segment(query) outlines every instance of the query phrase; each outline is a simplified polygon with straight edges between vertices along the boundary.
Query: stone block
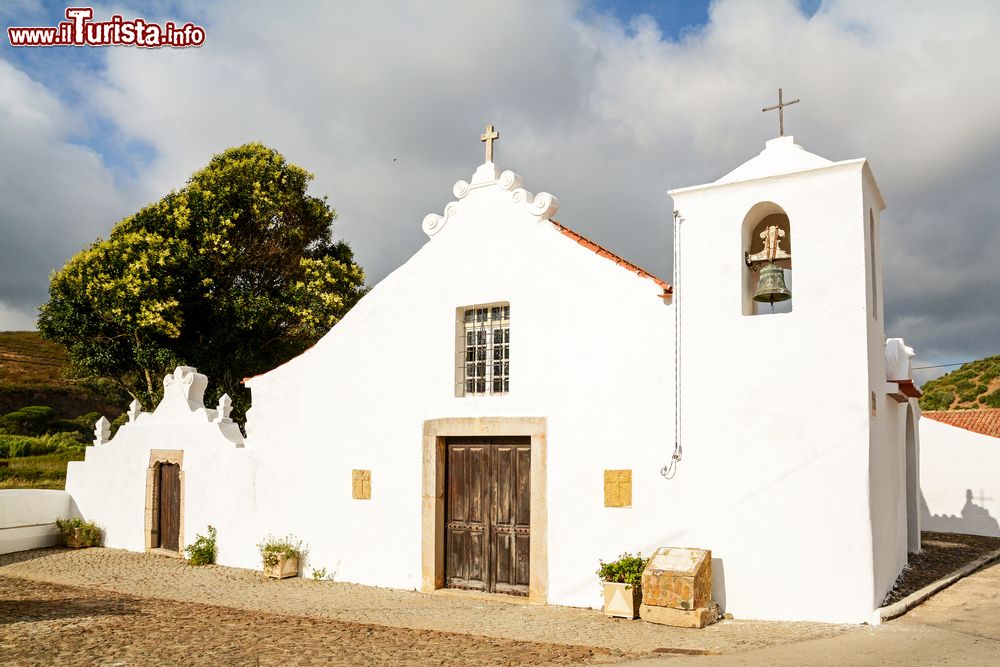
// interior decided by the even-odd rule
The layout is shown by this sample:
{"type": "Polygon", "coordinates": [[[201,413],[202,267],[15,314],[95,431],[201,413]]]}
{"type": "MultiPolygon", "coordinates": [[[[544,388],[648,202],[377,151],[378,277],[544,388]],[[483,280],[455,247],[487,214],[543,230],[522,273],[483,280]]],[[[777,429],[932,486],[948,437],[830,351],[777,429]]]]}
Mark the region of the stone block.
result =
{"type": "Polygon", "coordinates": [[[691,628],[701,628],[714,623],[720,618],[720,612],[718,606],[715,602],[711,602],[708,606],[691,610],[683,610],[645,604],[640,604],[640,615],[641,619],[648,622],[676,627],[691,628]]]}
{"type": "Polygon", "coordinates": [[[692,610],[708,607],[712,600],[711,550],[664,547],[654,552],[642,574],[642,592],[645,605],[683,610],[692,610]]]}

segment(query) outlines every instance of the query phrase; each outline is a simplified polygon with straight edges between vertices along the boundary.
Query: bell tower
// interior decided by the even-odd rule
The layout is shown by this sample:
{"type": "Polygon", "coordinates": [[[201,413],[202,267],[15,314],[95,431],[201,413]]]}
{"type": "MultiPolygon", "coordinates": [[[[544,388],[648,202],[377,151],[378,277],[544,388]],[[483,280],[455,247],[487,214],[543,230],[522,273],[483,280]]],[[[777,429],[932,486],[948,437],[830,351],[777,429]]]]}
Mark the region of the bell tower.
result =
{"type": "MultiPolygon", "coordinates": [[[[673,190],[676,252],[674,287],[680,334],[681,439],[685,468],[701,465],[726,468],[719,478],[741,478],[756,510],[728,507],[728,522],[742,527],[733,533],[733,547],[757,534],[773,535],[776,554],[780,554],[787,525],[805,526],[816,535],[798,536],[796,544],[815,544],[818,552],[836,535],[838,560],[851,563],[849,569],[873,572],[872,580],[855,577],[822,585],[842,586],[845,617],[868,606],[890,586],[906,557],[905,546],[880,542],[871,503],[875,456],[885,421],[895,417],[885,393],[884,340],[877,247],[878,219],[884,204],[870,166],[865,158],[835,162],[803,150],[790,135],[768,140],[762,152],[714,182],[673,190]]],[[[760,565],[774,572],[783,570],[779,561],[760,565]]],[[[844,569],[832,562],[823,565],[824,571],[844,569]]],[[[715,544],[712,553],[719,556],[726,545],[715,544]]],[[[800,582],[803,595],[812,583],[800,582]]]]}

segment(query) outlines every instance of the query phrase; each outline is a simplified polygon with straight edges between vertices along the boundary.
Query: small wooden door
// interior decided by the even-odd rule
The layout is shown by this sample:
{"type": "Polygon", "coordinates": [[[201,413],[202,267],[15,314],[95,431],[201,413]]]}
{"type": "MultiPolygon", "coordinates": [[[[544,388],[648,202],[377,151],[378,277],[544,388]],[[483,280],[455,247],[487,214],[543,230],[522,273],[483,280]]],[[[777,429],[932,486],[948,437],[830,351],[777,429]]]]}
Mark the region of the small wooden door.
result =
{"type": "Polygon", "coordinates": [[[180,469],[178,464],[163,463],[159,465],[158,478],[158,527],[159,543],[157,547],[173,551],[179,551],[180,507],[180,469]]]}
{"type": "Polygon", "coordinates": [[[448,587],[522,595],[528,595],[530,539],[530,437],[514,438],[451,438],[447,439],[446,492],[445,579],[448,587]]]}

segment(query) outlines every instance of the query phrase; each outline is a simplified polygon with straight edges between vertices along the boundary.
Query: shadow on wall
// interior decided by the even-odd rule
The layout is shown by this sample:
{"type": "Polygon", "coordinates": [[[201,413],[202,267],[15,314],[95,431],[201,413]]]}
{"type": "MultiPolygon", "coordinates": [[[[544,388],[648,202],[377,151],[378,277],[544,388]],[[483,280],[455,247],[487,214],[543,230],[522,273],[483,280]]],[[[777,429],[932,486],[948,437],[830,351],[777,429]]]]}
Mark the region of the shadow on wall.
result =
{"type": "Polygon", "coordinates": [[[720,558],[712,558],[712,597],[718,604],[721,611],[725,613],[726,607],[725,578],[723,560],[720,558]]]}
{"type": "Polygon", "coordinates": [[[986,508],[973,502],[973,493],[971,489],[966,489],[965,494],[966,499],[960,516],[931,514],[922,491],[920,496],[921,530],[941,532],[1000,537],[1000,525],[996,518],[992,517],[986,508]]]}

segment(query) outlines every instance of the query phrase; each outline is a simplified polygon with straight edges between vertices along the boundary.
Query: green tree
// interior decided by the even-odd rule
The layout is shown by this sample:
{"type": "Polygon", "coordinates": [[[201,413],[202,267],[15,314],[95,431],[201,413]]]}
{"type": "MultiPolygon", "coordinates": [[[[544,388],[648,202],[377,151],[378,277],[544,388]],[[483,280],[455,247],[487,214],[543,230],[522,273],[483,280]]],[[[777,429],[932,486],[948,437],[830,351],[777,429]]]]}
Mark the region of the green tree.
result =
{"type": "Polygon", "coordinates": [[[77,254],[51,278],[49,301],[40,308],[39,328],[43,336],[66,347],[74,375],[83,378],[108,377],[148,407],[160,399],[163,375],[179,364],[194,366],[210,377],[206,403],[228,391],[238,414],[247,406],[247,394],[239,383],[242,377],[264,372],[302,352],[334,325],[364,293],[364,275],[346,242],[333,242],[331,224],[337,215],[325,199],[306,194],[312,175],[260,143],[251,143],[219,153],[182,188],[117,223],[108,236],[77,254]]]}

